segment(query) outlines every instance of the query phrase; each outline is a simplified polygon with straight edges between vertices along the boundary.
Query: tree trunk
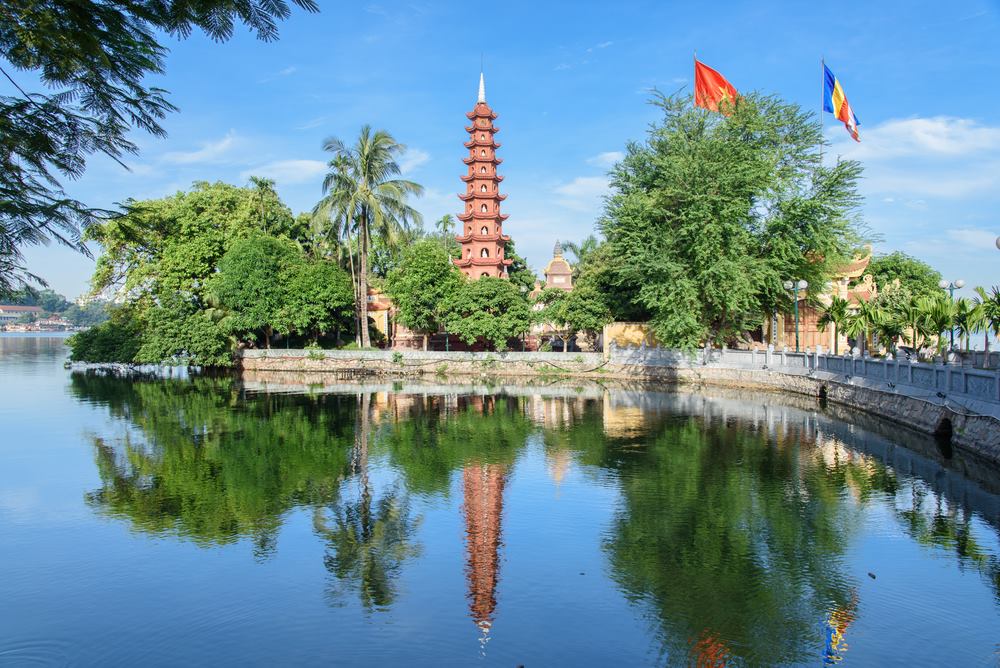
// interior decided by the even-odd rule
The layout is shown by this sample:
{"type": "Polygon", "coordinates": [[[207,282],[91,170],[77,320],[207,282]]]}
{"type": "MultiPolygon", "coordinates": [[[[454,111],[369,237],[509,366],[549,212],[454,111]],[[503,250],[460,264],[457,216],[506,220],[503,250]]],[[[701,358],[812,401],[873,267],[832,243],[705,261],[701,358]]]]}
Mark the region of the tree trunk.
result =
{"type": "Polygon", "coordinates": [[[984,354],[983,369],[989,368],[990,357],[989,338],[989,330],[987,329],[984,335],[984,354]]]}
{"type": "Polygon", "coordinates": [[[352,287],[354,294],[354,301],[353,314],[355,322],[355,342],[360,348],[361,342],[361,332],[359,315],[360,311],[359,285],[357,272],[355,268],[354,255],[351,243],[350,227],[351,223],[350,216],[345,216],[345,233],[347,241],[347,246],[352,282],[352,287]]]}
{"type": "Polygon", "coordinates": [[[428,350],[428,341],[429,337],[427,333],[423,333],[423,350],[426,351],[428,350]]]}
{"type": "Polygon", "coordinates": [[[271,346],[271,342],[272,328],[269,326],[265,328],[265,345],[266,349],[270,350],[271,346]]]}
{"type": "Polygon", "coordinates": [[[369,348],[371,344],[368,323],[368,309],[367,305],[368,287],[367,277],[368,265],[368,212],[364,209],[361,213],[361,224],[359,234],[360,249],[359,258],[359,287],[361,331],[361,348],[369,348]]]}
{"type": "Polygon", "coordinates": [[[838,327],[836,322],[834,322],[834,354],[836,357],[839,353],[839,336],[838,327]]]}

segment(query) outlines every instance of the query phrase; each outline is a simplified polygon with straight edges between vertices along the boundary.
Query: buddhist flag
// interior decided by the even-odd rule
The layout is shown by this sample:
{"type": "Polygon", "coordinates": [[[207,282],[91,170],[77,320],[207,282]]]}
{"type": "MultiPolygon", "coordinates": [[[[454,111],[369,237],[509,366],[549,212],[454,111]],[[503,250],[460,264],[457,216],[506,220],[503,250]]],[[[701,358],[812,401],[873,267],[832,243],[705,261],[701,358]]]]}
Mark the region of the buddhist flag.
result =
{"type": "Polygon", "coordinates": [[[739,95],[735,88],[717,71],[695,60],[695,105],[713,111],[718,111],[721,103],[733,104],[739,95]]]}
{"type": "Polygon", "coordinates": [[[844,123],[846,129],[855,141],[860,142],[858,130],[859,122],[838,80],[824,63],[825,84],[824,89],[824,111],[832,113],[838,119],[844,123]]]}

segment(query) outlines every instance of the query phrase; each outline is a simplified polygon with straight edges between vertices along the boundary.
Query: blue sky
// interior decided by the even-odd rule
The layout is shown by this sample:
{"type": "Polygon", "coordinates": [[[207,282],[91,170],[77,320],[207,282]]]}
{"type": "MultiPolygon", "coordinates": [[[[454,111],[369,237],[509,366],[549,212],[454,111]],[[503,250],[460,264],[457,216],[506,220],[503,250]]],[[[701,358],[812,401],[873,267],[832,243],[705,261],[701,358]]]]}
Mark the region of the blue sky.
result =
{"type": "MultiPolygon", "coordinates": [[[[506,229],[536,271],[546,264],[556,239],[579,240],[592,232],[607,186],[605,173],[629,140],[641,139],[657,114],[646,102],[652,86],[667,92],[692,85],[692,53],[727,76],[738,89],[770,92],[818,111],[822,95],[821,56],[839,78],[861,122],[861,144],[856,146],[828,114],[826,131],[835,155],[860,159],[866,167],[864,215],[870,227],[884,238],[878,250],[899,249],[926,260],[950,278],[963,278],[971,284],[1000,284],[1000,253],[992,242],[1000,233],[1000,71],[1000,4],[994,2],[775,3],[457,3],[322,3],[318,16],[296,11],[281,27],[281,41],[265,45],[244,32],[227,44],[216,44],[198,34],[185,41],[170,40],[166,75],[158,80],[181,111],[166,119],[167,139],[136,135],[143,153],[130,161],[131,173],[96,157],[84,178],[68,186],[71,193],[95,205],[167,195],[200,179],[245,183],[249,175],[270,176],[293,211],[308,210],[318,198],[326,158],[320,144],[330,134],[351,141],[365,122],[388,130],[410,148],[403,161],[407,176],[426,186],[428,194],[416,203],[428,222],[459,211],[465,115],[475,102],[481,55],[485,62],[487,97],[499,117],[506,229]]],[[[84,291],[93,262],[59,247],[29,250],[29,265],[70,298],[84,291]]]]}

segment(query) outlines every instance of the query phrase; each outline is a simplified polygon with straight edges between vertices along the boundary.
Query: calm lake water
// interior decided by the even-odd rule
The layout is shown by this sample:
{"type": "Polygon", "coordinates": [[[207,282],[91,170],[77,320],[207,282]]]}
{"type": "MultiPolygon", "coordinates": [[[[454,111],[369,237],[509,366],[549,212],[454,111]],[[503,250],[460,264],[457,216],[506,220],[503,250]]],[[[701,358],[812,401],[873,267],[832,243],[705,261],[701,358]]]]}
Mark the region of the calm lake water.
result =
{"type": "Polygon", "coordinates": [[[4,337],[0,344],[0,665],[424,665],[428,666],[823,665],[988,666],[1000,659],[1000,500],[996,475],[958,454],[946,460],[933,441],[877,421],[796,398],[706,390],[703,394],[604,390],[597,386],[423,386],[410,382],[311,386],[293,375],[249,379],[125,378],[65,370],[62,338],[4,337]]]}

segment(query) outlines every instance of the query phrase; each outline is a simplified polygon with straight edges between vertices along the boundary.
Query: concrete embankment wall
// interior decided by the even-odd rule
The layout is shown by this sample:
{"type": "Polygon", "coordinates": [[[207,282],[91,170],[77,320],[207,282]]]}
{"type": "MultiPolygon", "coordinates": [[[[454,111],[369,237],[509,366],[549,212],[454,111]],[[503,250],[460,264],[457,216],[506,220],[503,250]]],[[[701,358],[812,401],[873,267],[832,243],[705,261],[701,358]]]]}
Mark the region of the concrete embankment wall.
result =
{"type": "Polygon", "coordinates": [[[639,382],[656,386],[677,383],[771,390],[817,397],[892,420],[925,433],[940,434],[957,445],[1000,463],[1000,375],[997,371],[815,354],[713,350],[686,353],[656,348],[611,348],[606,356],[599,353],[487,353],[415,351],[361,351],[243,350],[240,361],[243,370],[255,372],[299,372],[359,376],[416,376],[433,375],[464,378],[561,376],[639,382]]]}

